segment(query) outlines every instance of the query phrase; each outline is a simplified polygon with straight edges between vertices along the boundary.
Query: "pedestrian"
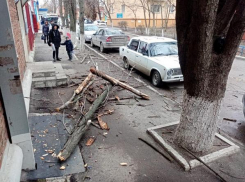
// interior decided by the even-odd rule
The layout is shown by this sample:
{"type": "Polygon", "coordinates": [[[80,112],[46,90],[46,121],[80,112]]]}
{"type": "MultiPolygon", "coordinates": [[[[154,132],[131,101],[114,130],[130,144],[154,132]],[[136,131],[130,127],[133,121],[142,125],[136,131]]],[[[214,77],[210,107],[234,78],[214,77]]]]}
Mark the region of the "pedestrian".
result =
{"type": "Polygon", "coordinates": [[[44,43],[46,44],[48,41],[49,27],[49,25],[47,21],[45,21],[45,23],[42,28],[42,32],[44,37],[44,43]]]}
{"type": "Polygon", "coordinates": [[[66,46],[66,50],[69,58],[69,61],[72,61],[73,48],[73,44],[69,37],[67,35],[66,40],[63,44],[62,42],[61,45],[65,45],[66,46]]]}
{"type": "Polygon", "coordinates": [[[60,33],[58,29],[59,29],[59,26],[55,24],[53,24],[52,28],[49,33],[49,46],[52,46],[53,52],[53,59],[54,63],[56,61],[61,61],[59,57],[59,49],[61,41],[61,37],[60,33]]]}

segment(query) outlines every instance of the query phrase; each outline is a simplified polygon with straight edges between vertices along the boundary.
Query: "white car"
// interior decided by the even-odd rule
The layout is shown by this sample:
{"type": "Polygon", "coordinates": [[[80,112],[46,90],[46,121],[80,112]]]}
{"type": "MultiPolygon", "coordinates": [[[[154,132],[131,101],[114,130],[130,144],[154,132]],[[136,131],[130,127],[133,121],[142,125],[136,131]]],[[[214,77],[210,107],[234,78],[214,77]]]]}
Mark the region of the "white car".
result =
{"type": "MultiPolygon", "coordinates": [[[[90,42],[91,40],[92,35],[98,30],[98,26],[93,24],[84,24],[84,34],[85,42],[90,42]]],[[[76,32],[77,34],[77,38],[80,39],[80,27],[78,24],[76,32]]]]}
{"type": "Polygon", "coordinates": [[[95,23],[93,24],[100,26],[106,26],[106,22],[105,21],[97,20],[93,22],[95,23]]]}
{"type": "Polygon", "coordinates": [[[136,37],[131,39],[128,45],[120,47],[120,55],[123,59],[124,63],[124,68],[127,69],[131,66],[136,69],[145,74],[151,77],[153,86],[159,86],[163,82],[177,82],[184,81],[183,74],[182,74],[179,62],[178,54],[177,41],[173,39],[161,37],[136,37]]]}

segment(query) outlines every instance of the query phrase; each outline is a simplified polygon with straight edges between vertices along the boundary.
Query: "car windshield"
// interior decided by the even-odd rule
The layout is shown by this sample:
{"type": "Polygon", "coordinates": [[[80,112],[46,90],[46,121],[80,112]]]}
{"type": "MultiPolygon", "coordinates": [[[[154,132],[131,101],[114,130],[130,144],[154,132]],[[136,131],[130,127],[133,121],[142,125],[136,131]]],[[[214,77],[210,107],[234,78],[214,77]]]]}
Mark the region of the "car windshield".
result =
{"type": "Polygon", "coordinates": [[[106,34],[109,35],[119,35],[123,34],[123,32],[119,30],[115,29],[108,29],[107,31],[106,29],[106,34]]]}
{"type": "Polygon", "coordinates": [[[85,26],[84,29],[84,31],[97,31],[98,29],[98,27],[96,26],[85,26]]]}
{"type": "Polygon", "coordinates": [[[178,53],[177,42],[159,42],[155,43],[151,43],[149,46],[150,55],[153,57],[156,56],[164,55],[162,56],[177,55],[178,53]]]}

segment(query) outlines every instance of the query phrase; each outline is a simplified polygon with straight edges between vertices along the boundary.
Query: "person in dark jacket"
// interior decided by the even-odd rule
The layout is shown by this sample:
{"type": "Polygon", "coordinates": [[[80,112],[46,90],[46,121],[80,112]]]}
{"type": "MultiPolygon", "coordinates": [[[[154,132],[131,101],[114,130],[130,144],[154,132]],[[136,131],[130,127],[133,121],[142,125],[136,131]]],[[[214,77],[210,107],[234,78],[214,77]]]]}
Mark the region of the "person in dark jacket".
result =
{"type": "Polygon", "coordinates": [[[73,44],[68,36],[67,38],[66,36],[66,40],[63,44],[62,42],[61,45],[65,45],[66,46],[66,50],[70,61],[72,61],[73,48],[73,44]]]}
{"type": "Polygon", "coordinates": [[[45,23],[42,28],[42,32],[44,36],[44,43],[47,43],[48,41],[49,27],[49,25],[47,21],[45,21],[45,23]]]}
{"type": "Polygon", "coordinates": [[[61,35],[58,29],[59,29],[59,26],[55,24],[53,24],[52,28],[49,33],[49,45],[54,47],[53,51],[53,55],[54,63],[57,59],[57,61],[61,61],[59,57],[59,49],[61,41],[61,35]],[[56,55],[56,60],[55,58],[56,55]]]}

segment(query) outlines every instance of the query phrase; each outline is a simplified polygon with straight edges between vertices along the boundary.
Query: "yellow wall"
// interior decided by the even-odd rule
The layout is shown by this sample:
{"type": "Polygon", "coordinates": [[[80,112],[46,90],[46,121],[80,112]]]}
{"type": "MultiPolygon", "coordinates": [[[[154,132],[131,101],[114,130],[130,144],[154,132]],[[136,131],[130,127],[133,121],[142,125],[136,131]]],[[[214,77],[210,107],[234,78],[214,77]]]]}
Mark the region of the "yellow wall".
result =
{"type": "MultiPolygon", "coordinates": [[[[112,23],[113,21],[113,26],[118,26],[118,22],[123,21],[127,21],[128,25],[128,27],[133,28],[135,27],[135,18],[134,14],[130,8],[129,7],[134,8],[132,9],[137,9],[136,12],[136,26],[142,25],[145,26],[144,13],[143,8],[142,8],[139,0],[124,0],[125,6],[125,11],[123,14],[123,18],[117,18],[117,13],[122,13],[122,5],[123,3],[119,1],[115,1],[115,3],[113,5],[113,12],[111,13],[112,23]]],[[[175,10],[174,13],[170,13],[169,15],[169,19],[168,26],[170,27],[175,26],[175,10]]],[[[161,12],[159,13],[155,13],[156,25],[158,27],[162,27],[162,21],[161,12]]],[[[161,2],[163,3],[153,3],[156,4],[161,4],[162,6],[162,11],[164,22],[167,17],[167,15],[166,10],[167,12],[166,5],[166,1],[161,2]]],[[[150,25],[152,28],[153,24],[153,15],[151,12],[150,18],[151,20],[150,25]]],[[[148,11],[146,11],[146,15],[147,23],[148,25],[149,18],[148,11]]],[[[110,25],[111,25],[109,17],[107,19],[107,24],[110,25]]]]}
{"type": "MultiPolygon", "coordinates": [[[[126,21],[128,23],[128,27],[130,28],[134,28],[135,26],[135,20],[133,19],[112,19],[113,25],[114,26],[118,26],[118,22],[122,21],[126,21]]],[[[144,26],[145,28],[145,20],[143,19],[137,19],[136,22],[136,27],[140,25],[144,26]]],[[[174,27],[176,24],[175,19],[169,19],[168,22],[168,27],[174,27]]],[[[159,19],[154,20],[156,21],[156,27],[160,28],[161,26],[162,28],[162,21],[163,20],[159,19]]],[[[150,27],[153,27],[153,21],[151,18],[150,27]]],[[[109,20],[107,20],[107,25],[110,26],[111,26],[111,24],[109,20]]],[[[149,19],[147,19],[147,24],[149,23],[149,19]]],[[[163,22],[165,26],[165,18],[163,21],[163,22]]]]}

